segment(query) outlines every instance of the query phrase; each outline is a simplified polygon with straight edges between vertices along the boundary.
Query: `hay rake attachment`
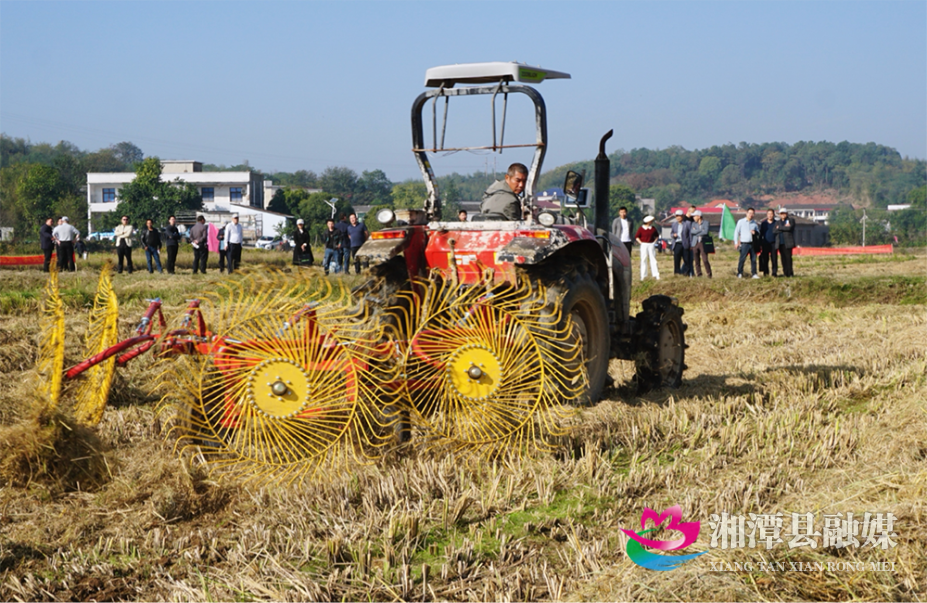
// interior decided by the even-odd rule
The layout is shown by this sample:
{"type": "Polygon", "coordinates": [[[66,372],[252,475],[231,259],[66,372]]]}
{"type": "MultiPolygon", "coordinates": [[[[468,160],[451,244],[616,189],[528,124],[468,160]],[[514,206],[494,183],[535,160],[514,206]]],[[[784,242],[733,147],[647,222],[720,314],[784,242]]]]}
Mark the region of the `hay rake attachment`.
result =
{"type": "Polygon", "coordinates": [[[433,278],[409,280],[386,308],[336,281],[282,273],[254,274],[216,284],[216,289],[192,301],[170,329],[160,299],[151,300],[132,337],[118,342],[116,300],[107,265],[101,274],[86,343],[87,359],[63,372],[63,309],[53,274],[46,291],[46,334],[39,364],[49,395],[56,390],[54,375],[85,379],[77,388],[75,415],[86,425],[100,422],[115,368],[151,350],[155,354],[162,411],[170,415],[168,431],[180,453],[248,479],[291,482],[336,474],[329,470],[343,463],[371,463],[409,422],[426,444],[479,454],[521,453],[560,433],[561,403],[578,399],[585,384],[581,352],[571,323],[538,283],[494,284],[489,276],[473,287],[433,278]]]}
{"type": "Polygon", "coordinates": [[[403,380],[401,387],[413,427],[418,427],[432,444],[448,444],[457,449],[484,454],[523,450],[532,446],[542,446],[561,432],[562,402],[574,402],[582,393],[584,384],[580,346],[576,346],[569,317],[562,317],[558,307],[550,308],[545,287],[522,278],[514,285],[493,285],[490,274],[477,286],[461,286],[449,281],[426,280],[400,294],[397,331],[405,336],[396,338],[403,351],[403,380]]]}
{"type": "Polygon", "coordinates": [[[58,406],[60,398],[64,363],[65,339],[65,329],[64,306],[59,293],[59,283],[57,267],[53,264],[45,290],[42,316],[40,320],[42,334],[36,368],[39,378],[39,390],[44,396],[50,408],[54,408],[58,406]]]}

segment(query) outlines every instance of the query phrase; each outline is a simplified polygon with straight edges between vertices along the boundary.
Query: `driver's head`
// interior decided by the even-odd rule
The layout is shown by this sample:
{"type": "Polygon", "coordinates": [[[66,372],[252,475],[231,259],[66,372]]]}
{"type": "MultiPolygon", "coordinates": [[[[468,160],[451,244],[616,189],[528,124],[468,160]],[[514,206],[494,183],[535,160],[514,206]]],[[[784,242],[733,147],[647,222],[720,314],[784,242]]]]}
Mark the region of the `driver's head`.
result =
{"type": "Polygon", "coordinates": [[[522,193],[524,191],[527,179],[528,169],[524,164],[519,163],[515,163],[510,165],[505,176],[505,181],[511,189],[513,193],[517,195],[522,193]]]}

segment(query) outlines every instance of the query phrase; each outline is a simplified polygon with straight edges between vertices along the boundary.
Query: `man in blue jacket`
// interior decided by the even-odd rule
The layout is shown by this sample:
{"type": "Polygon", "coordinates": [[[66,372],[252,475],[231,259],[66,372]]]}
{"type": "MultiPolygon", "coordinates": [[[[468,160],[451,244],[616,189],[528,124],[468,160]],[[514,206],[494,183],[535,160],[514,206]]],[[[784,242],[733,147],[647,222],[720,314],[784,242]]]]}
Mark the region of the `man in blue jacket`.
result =
{"type": "Polygon", "coordinates": [[[686,276],[694,276],[691,246],[691,228],[692,222],[688,220],[682,210],[675,211],[675,221],[671,227],[671,234],[673,242],[674,266],[674,273],[686,276]]]}
{"type": "Polygon", "coordinates": [[[343,268],[346,276],[349,272],[351,258],[353,258],[355,263],[355,274],[360,274],[360,260],[357,256],[357,253],[366,240],[368,235],[368,231],[364,223],[358,221],[356,214],[352,212],[349,216],[349,221],[346,228],[346,244],[344,250],[344,257],[343,268]]]}

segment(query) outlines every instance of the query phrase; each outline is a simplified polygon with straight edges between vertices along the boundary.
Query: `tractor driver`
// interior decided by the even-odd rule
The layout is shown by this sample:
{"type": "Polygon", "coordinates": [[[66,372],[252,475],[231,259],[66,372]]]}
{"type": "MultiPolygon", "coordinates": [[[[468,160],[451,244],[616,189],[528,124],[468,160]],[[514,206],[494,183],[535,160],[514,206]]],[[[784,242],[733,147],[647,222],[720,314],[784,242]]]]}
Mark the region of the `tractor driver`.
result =
{"type": "Polygon", "coordinates": [[[508,169],[503,181],[496,181],[486,190],[483,196],[480,208],[481,214],[495,214],[503,216],[508,220],[518,220],[522,219],[521,201],[520,196],[524,191],[527,179],[528,169],[523,163],[513,163],[508,169]]]}

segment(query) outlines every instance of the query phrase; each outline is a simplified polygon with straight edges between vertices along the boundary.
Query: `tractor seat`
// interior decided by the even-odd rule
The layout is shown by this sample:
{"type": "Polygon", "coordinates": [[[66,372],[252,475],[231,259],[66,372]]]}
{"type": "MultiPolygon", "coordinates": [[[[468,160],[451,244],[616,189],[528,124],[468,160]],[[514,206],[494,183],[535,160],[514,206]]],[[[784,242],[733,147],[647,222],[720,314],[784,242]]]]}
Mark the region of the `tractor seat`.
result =
{"type": "Polygon", "coordinates": [[[513,221],[504,215],[499,213],[480,213],[472,215],[471,221],[513,221]]]}

